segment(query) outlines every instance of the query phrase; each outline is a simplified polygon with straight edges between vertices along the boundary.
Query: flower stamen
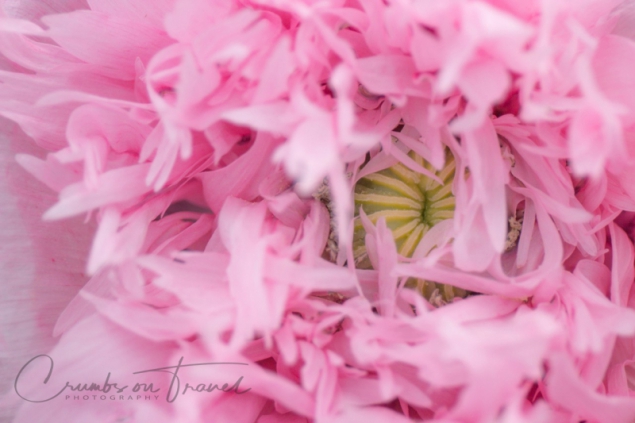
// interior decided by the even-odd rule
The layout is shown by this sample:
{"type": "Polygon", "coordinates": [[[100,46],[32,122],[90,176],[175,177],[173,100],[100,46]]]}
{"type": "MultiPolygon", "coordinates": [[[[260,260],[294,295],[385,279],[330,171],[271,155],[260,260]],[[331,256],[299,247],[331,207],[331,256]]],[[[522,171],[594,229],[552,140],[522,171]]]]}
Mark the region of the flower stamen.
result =
{"type": "MultiPolygon", "coordinates": [[[[404,257],[412,257],[418,245],[429,230],[435,225],[444,220],[454,218],[455,198],[452,192],[452,182],[454,178],[456,166],[454,156],[448,151],[446,155],[446,165],[439,171],[414,152],[409,153],[412,159],[438,177],[441,183],[430,177],[416,172],[399,163],[387,169],[365,176],[358,181],[355,187],[356,216],[354,226],[353,250],[357,267],[371,269],[372,265],[366,251],[365,238],[366,234],[359,215],[360,207],[374,225],[381,218],[385,219],[387,227],[391,230],[399,254],[404,257]]],[[[417,290],[435,306],[439,306],[451,301],[456,297],[466,297],[467,291],[450,286],[424,280],[411,278],[405,285],[417,290]]]]}

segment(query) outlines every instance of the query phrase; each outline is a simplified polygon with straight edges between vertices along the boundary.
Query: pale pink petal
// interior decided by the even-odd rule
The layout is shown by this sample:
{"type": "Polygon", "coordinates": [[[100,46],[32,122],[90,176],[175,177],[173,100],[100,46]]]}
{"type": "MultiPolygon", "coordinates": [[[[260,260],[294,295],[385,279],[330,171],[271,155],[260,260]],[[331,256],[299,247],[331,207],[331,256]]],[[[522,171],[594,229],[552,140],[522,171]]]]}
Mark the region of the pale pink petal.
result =
{"type": "Polygon", "coordinates": [[[547,379],[547,386],[549,399],[560,406],[576,412],[581,417],[607,423],[630,422],[635,416],[635,402],[632,398],[615,396],[607,397],[593,391],[584,385],[576,374],[572,363],[563,356],[557,356],[551,360],[551,365],[556,367],[547,379]]]}
{"type": "Polygon", "coordinates": [[[42,20],[49,28],[48,34],[57,43],[78,58],[90,63],[102,66],[106,75],[124,79],[132,79],[134,75],[134,63],[137,56],[147,63],[153,52],[166,45],[167,37],[162,33],[151,27],[128,18],[108,15],[100,12],[84,11],[78,11],[67,14],[49,15],[42,20]],[[87,34],[88,38],[78,39],[73,33],[80,32],[87,34]],[[122,45],[126,45],[125,50],[118,47],[122,45]],[[95,45],[101,46],[96,50],[95,45]]]}

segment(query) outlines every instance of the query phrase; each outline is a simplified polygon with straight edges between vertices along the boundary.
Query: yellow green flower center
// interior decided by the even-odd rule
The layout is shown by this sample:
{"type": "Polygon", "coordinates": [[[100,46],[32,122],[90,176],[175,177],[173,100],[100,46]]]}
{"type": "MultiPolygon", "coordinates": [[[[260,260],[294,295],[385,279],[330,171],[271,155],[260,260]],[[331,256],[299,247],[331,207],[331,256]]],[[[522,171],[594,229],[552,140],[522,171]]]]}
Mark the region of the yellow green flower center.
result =
{"type": "MultiPolygon", "coordinates": [[[[398,253],[405,257],[411,257],[424,236],[433,226],[442,221],[454,217],[455,198],[452,192],[452,183],[455,173],[455,159],[449,151],[446,156],[446,164],[441,170],[437,170],[419,156],[411,152],[410,157],[420,165],[438,177],[442,183],[428,176],[414,171],[399,163],[387,169],[366,176],[358,181],[355,187],[356,216],[354,226],[353,248],[357,267],[368,269],[373,268],[366,252],[365,239],[365,231],[359,216],[360,206],[373,224],[383,217],[394,238],[398,253]]],[[[435,305],[440,305],[451,300],[455,297],[465,297],[468,293],[461,289],[429,281],[411,278],[406,285],[417,290],[435,305]]]]}

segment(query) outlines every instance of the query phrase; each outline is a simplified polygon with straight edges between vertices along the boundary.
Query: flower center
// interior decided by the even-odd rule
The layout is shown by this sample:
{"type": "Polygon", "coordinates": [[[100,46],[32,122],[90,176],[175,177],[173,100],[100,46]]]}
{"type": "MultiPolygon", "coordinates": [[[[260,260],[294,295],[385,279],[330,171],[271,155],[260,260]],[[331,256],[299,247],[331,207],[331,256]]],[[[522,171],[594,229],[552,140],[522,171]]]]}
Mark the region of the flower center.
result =
{"type": "MultiPolygon", "coordinates": [[[[400,163],[389,168],[366,176],[358,181],[355,187],[356,216],[354,226],[353,247],[357,268],[372,269],[365,247],[365,231],[358,215],[360,206],[372,223],[376,224],[381,217],[385,218],[387,226],[392,232],[399,254],[405,257],[411,257],[419,244],[428,231],[439,222],[454,217],[455,198],[452,192],[452,183],[455,173],[455,157],[448,151],[446,155],[446,164],[439,172],[418,155],[411,152],[410,157],[417,163],[437,176],[443,184],[423,174],[415,172],[400,163]]],[[[455,297],[465,297],[468,293],[461,289],[429,281],[411,278],[405,285],[416,289],[433,304],[440,305],[451,300],[455,297]]]]}

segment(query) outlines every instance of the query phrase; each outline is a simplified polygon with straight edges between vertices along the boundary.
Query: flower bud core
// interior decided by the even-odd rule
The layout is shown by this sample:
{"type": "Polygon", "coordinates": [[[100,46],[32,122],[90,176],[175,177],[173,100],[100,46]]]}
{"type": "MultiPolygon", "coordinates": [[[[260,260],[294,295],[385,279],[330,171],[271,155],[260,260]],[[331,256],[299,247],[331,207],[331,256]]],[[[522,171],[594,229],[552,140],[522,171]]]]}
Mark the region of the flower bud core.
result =
{"type": "MultiPolygon", "coordinates": [[[[413,171],[400,162],[389,168],[365,176],[356,183],[354,196],[356,213],[354,225],[353,250],[357,268],[371,269],[372,265],[366,250],[365,238],[366,234],[359,213],[360,207],[374,225],[383,216],[387,226],[392,232],[398,252],[401,256],[411,257],[427,232],[435,225],[443,220],[454,218],[455,198],[452,191],[452,184],[455,174],[456,165],[454,156],[447,150],[444,168],[438,170],[412,151],[408,155],[418,164],[438,177],[442,183],[424,174],[413,171]]],[[[467,291],[458,288],[420,279],[410,278],[405,286],[417,289],[426,298],[437,305],[451,301],[456,297],[466,297],[467,291]]]]}

